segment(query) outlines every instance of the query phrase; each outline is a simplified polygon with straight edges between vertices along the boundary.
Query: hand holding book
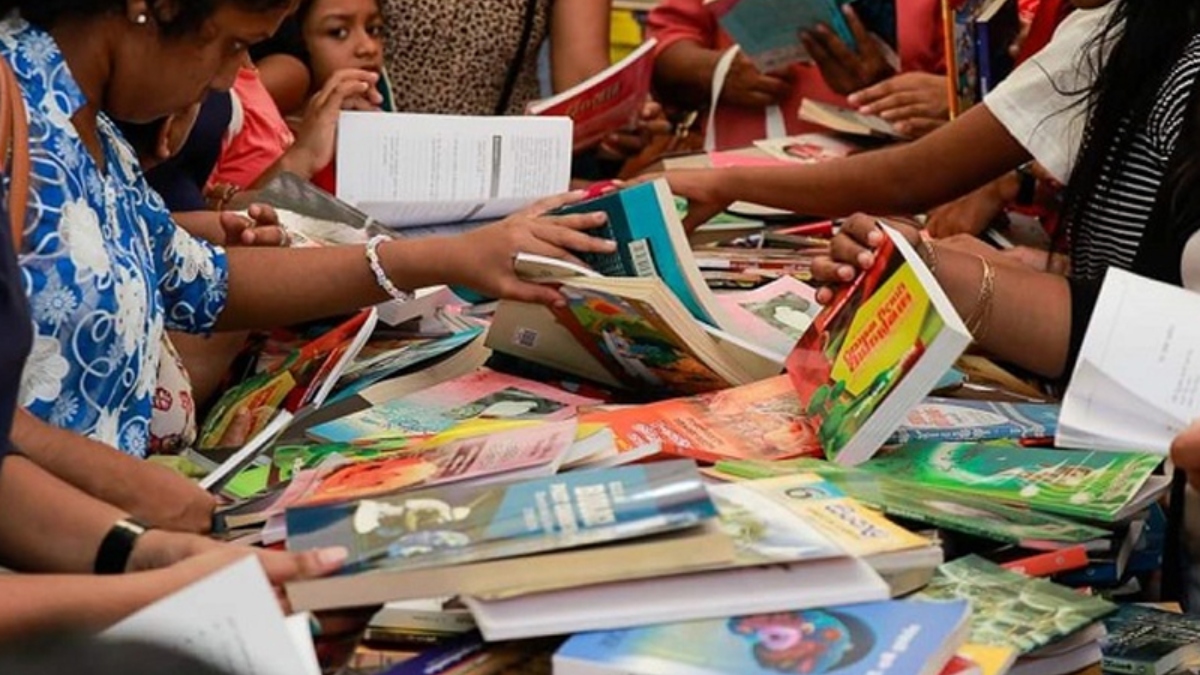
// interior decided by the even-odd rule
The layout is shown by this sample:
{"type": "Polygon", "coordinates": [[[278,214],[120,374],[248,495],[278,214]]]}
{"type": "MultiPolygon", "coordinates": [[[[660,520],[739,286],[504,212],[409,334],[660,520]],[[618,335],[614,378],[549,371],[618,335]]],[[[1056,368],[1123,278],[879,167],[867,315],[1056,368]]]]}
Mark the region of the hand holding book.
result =
{"type": "Polygon", "coordinates": [[[802,32],[800,36],[801,43],[820,70],[825,81],[833,91],[843,95],[848,95],[889,77],[895,73],[895,69],[889,61],[881,40],[870,33],[851,7],[847,6],[842,9],[848,27],[854,38],[854,45],[849,45],[828,26],[821,24],[814,30],[802,32]]]}

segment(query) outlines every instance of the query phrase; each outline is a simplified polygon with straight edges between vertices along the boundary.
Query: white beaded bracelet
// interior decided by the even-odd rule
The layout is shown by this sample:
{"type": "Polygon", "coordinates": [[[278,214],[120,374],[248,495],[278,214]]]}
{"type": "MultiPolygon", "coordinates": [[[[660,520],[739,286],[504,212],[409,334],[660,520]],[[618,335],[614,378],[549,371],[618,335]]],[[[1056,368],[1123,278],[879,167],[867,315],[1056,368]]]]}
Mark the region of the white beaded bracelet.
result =
{"type": "Polygon", "coordinates": [[[378,235],[371,238],[366,245],[365,253],[369,266],[379,287],[383,289],[391,298],[403,302],[407,302],[413,298],[412,294],[398,288],[389,278],[382,266],[378,252],[378,247],[383,243],[390,240],[388,236],[378,235]]]}

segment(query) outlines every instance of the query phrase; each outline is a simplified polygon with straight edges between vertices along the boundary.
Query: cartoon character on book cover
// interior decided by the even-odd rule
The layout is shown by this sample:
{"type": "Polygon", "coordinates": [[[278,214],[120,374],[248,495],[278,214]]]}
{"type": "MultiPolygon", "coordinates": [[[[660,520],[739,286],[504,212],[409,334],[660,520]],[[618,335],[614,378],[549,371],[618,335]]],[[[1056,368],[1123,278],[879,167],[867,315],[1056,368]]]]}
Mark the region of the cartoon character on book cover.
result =
{"type": "Polygon", "coordinates": [[[801,339],[788,359],[787,369],[801,400],[807,402],[807,422],[831,459],[853,437],[895,386],[914,365],[943,327],[942,319],[934,309],[914,272],[889,238],[875,251],[876,263],[851,284],[841,289],[801,339]]]}

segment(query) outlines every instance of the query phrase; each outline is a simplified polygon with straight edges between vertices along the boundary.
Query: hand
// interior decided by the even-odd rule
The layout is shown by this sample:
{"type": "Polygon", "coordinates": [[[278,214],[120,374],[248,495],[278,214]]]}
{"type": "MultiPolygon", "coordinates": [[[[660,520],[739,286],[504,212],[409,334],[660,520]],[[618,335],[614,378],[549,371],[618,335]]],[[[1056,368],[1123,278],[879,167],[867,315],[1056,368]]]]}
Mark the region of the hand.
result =
{"type": "Polygon", "coordinates": [[[945,123],[949,117],[949,106],[946,80],[944,76],[918,72],[909,72],[894,76],[851,94],[847,100],[861,113],[878,116],[892,124],[898,132],[909,137],[923,136],[945,123]]]}
{"type": "MultiPolygon", "coordinates": [[[[724,195],[720,190],[722,172],[718,170],[693,170],[672,171],[665,174],[673,194],[687,199],[688,203],[686,215],[683,222],[685,229],[689,233],[726,210],[734,200],[724,195]]],[[[657,176],[649,176],[645,180],[651,180],[657,176]]]]}
{"type": "Polygon", "coordinates": [[[762,74],[745,54],[738,53],[735,57],[722,88],[719,102],[730,105],[752,108],[764,108],[778,103],[786,98],[793,89],[793,71],[789,69],[784,71],[767,74],[762,74]]]}
{"type": "Polygon", "coordinates": [[[1170,457],[1173,464],[1186,473],[1188,481],[1194,489],[1200,489],[1200,422],[1194,423],[1178,435],[1174,440],[1170,449],[1170,457]]]}
{"type": "Polygon", "coordinates": [[[340,111],[344,109],[363,110],[377,110],[383,99],[376,88],[379,77],[378,73],[355,69],[343,69],[334,73],[318,93],[310,99],[296,134],[296,141],[281,160],[284,169],[305,178],[309,178],[326,167],[333,159],[336,148],[336,132],[340,111]]]}
{"type": "Polygon", "coordinates": [[[130,481],[137,485],[136,502],[125,506],[136,516],[157,527],[180,532],[206,533],[211,530],[213,512],[217,503],[215,497],[190,480],[169,468],[152,462],[140,461],[131,472],[130,481]]]}
{"type": "Polygon", "coordinates": [[[956,200],[931,211],[925,227],[934,238],[942,238],[958,234],[980,235],[997,218],[1002,214],[1006,205],[1014,199],[1018,187],[1016,173],[1011,173],[986,185],[956,200]]]}
{"type": "Polygon", "coordinates": [[[852,8],[847,4],[842,10],[857,45],[858,51],[853,51],[828,26],[820,25],[816,30],[802,32],[799,37],[808,53],[820,70],[825,81],[832,90],[843,95],[848,95],[894,75],[894,69],[888,62],[878,41],[863,25],[852,8]]]}
{"type": "Polygon", "coordinates": [[[456,244],[448,248],[447,275],[451,282],[472,288],[489,296],[546,304],[561,304],[565,300],[557,291],[547,286],[525,281],[516,276],[514,262],[518,253],[530,253],[582,264],[570,251],[610,253],[617,247],[614,241],[587,236],[582,231],[600,226],[606,221],[605,213],[596,213],[562,216],[547,216],[547,212],[581,199],[584,193],[579,191],[545,199],[501,221],[460,235],[456,244]]]}
{"type": "Polygon", "coordinates": [[[655,136],[671,134],[672,127],[659,104],[653,101],[647,101],[641,110],[638,121],[633,128],[620,130],[606,137],[598,146],[598,153],[603,159],[623,160],[635,157],[645,150],[655,136]]]}
{"type": "MultiPolygon", "coordinates": [[[[870,268],[875,262],[874,250],[883,243],[885,235],[878,225],[880,218],[863,214],[856,214],[844,220],[838,233],[832,240],[829,255],[816,257],[811,265],[814,281],[828,285],[818,289],[817,298],[818,303],[827,304],[833,299],[834,291],[830,286],[838,286],[852,282],[859,273],[870,268]]],[[[916,248],[920,239],[920,230],[910,223],[889,218],[886,224],[895,229],[916,248]]]]}
{"type": "Polygon", "coordinates": [[[271,206],[264,204],[251,204],[247,210],[248,217],[234,212],[224,211],[219,213],[221,227],[225,233],[225,246],[242,246],[287,247],[290,243],[290,237],[279,221],[277,212],[271,206]]]}

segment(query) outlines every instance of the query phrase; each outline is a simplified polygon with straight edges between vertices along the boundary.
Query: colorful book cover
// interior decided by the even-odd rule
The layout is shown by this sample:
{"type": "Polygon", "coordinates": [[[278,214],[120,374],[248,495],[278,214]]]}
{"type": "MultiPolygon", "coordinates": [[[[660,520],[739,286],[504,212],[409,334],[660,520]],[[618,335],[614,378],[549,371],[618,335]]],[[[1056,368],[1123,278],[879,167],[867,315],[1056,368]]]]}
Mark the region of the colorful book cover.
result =
{"type": "Polygon", "coordinates": [[[709,492],[718,509],[721,527],[735,542],[737,564],[758,565],[840,557],[846,554],[794,511],[758,491],[746,488],[739,484],[710,485],[709,492]]]}
{"type": "Polygon", "coordinates": [[[429,487],[455,482],[495,480],[514,477],[519,471],[522,477],[529,477],[526,472],[533,469],[544,475],[553,474],[574,442],[577,424],[573,421],[564,421],[477,435],[452,441],[438,446],[372,460],[349,463],[324,477],[314,491],[310,493],[304,503],[311,504],[362,498],[420,487],[429,487]]]}
{"type": "Polygon", "coordinates": [[[818,460],[797,459],[783,462],[723,461],[715,465],[718,471],[741,478],[758,479],[801,472],[815,473],[853,498],[891,516],[1015,545],[1036,546],[1041,542],[1082,543],[1111,536],[1109,531],[1050,514],[1005,505],[994,500],[974,498],[905,481],[899,481],[862,469],[849,468],[818,460]]]}
{"type": "Polygon", "coordinates": [[[902,444],[917,441],[955,442],[1012,439],[1041,439],[1054,438],[1060,409],[1059,404],[1009,403],[930,397],[909,412],[904,423],[889,440],[887,444],[902,444]]]}
{"type": "Polygon", "coordinates": [[[785,375],[750,384],[693,397],[668,400],[636,407],[591,413],[584,416],[583,421],[605,424],[613,431],[622,452],[654,443],[661,444],[662,452],[710,463],[725,459],[779,460],[803,454],[820,454],[820,448],[802,420],[801,403],[785,375]]]}
{"type": "Polygon", "coordinates": [[[650,38],[628,56],[590,79],[552,98],[527,104],[526,114],[570,117],[574,123],[574,148],[576,152],[596,145],[612,132],[633,127],[639,119],[643,105],[649,96],[657,41],[650,38]]]}
{"type": "Polygon", "coordinates": [[[777,675],[781,673],[808,673],[936,675],[955,653],[971,610],[966,603],[925,603],[909,601],[892,601],[721,619],[657,625],[632,629],[578,634],[570,638],[554,656],[554,672],[561,675],[610,673],[626,675],[777,675]]]}
{"type": "Polygon", "coordinates": [[[576,471],[546,478],[493,486],[451,485],[346,503],[293,508],[286,513],[289,550],[306,550],[328,546],[345,546],[350,552],[346,572],[383,568],[397,570],[489,560],[616,541],[694,526],[717,515],[694,463],[682,460],[610,469],[576,471]]]}
{"type": "Polygon", "coordinates": [[[536,382],[503,374],[487,369],[482,370],[421,391],[413,395],[393,400],[308,429],[306,434],[323,442],[360,442],[387,438],[428,437],[470,420],[538,420],[555,421],[574,418],[577,406],[597,404],[598,400],[576,395],[536,382]]]}
{"type": "Polygon", "coordinates": [[[1062,639],[1114,612],[1118,607],[1108,601],[1087,595],[1043,579],[1024,576],[1004,569],[974,554],[940,566],[930,584],[913,598],[924,600],[968,600],[973,610],[969,642],[1018,648],[1023,655],[1062,639]]]}
{"type": "Polygon", "coordinates": [[[951,48],[948,63],[950,67],[948,74],[951,84],[951,110],[954,115],[964,112],[980,100],[978,52],[974,25],[976,16],[987,0],[941,0],[949,5],[950,23],[942,28],[947,32],[948,44],[951,48]]]}
{"type": "Polygon", "coordinates": [[[833,0],[707,0],[706,4],[717,18],[721,28],[739,45],[742,51],[761,72],[775,72],[797,63],[808,62],[810,58],[799,37],[801,32],[815,30],[819,24],[827,26],[851,49],[857,49],[857,44],[838,3],[833,0]]]}
{"type": "Polygon", "coordinates": [[[1023,447],[1009,442],[946,444],[925,443],[902,446],[865,464],[862,468],[905,482],[995,500],[1068,516],[1105,521],[1115,520],[1139,493],[1161,461],[1160,457],[1150,455],[1023,447]]]}
{"type": "Polygon", "coordinates": [[[983,645],[972,643],[966,643],[959,648],[958,655],[966,658],[973,662],[979,669],[979,675],[1003,675],[1008,672],[1016,660],[1018,654],[1016,650],[1010,647],[1001,647],[990,645],[983,645]]]}
{"type": "Polygon", "coordinates": [[[784,276],[756,290],[718,294],[717,298],[736,327],[739,336],[761,347],[780,354],[787,354],[806,331],[820,310],[820,306],[816,301],[815,289],[791,276],[784,276]]]}
{"type": "Polygon", "coordinates": [[[1194,616],[1170,612],[1134,604],[1122,604],[1118,610],[1104,620],[1107,633],[1101,644],[1103,655],[1102,665],[1104,672],[1137,675],[1165,675],[1186,662],[1200,657],[1200,620],[1194,616]]]}
{"type": "Polygon", "coordinates": [[[347,398],[380,381],[420,364],[428,362],[463,346],[475,339],[484,331],[483,327],[474,326],[442,338],[417,340],[388,351],[375,354],[367,359],[361,359],[346,370],[338,381],[330,399],[331,403],[347,398]]]}
{"type": "Polygon", "coordinates": [[[843,464],[856,464],[869,458],[902,422],[905,414],[932,390],[970,342],[970,335],[933,277],[906,240],[892,229],[884,227],[883,243],[875,250],[875,264],[838,292],[830,304],[825,307],[791,353],[786,367],[801,400],[807,402],[807,417],[828,458],[843,464]]]}

